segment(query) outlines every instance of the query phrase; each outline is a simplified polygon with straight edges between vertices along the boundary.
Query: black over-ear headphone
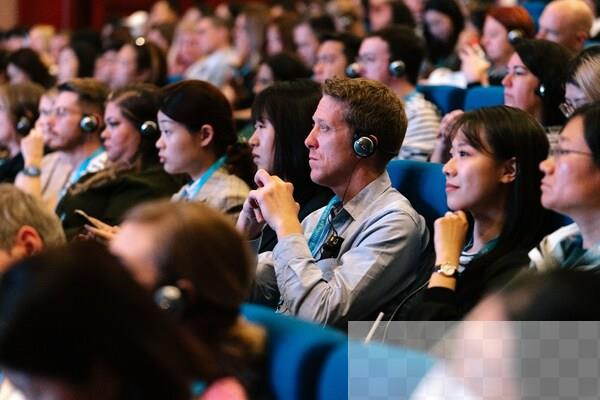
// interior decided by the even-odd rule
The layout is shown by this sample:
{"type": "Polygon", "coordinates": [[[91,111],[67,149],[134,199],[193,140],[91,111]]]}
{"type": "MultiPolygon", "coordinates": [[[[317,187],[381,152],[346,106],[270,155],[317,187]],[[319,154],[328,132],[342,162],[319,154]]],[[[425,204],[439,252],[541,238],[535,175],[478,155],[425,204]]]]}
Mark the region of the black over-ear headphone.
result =
{"type": "Polygon", "coordinates": [[[159,308],[180,321],[187,310],[187,301],[185,291],[175,285],[166,285],[158,288],[154,293],[154,300],[159,308]]]}
{"type": "Polygon", "coordinates": [[[33,126],[32,116],[30,112],[24,110],[23,115],[17,116],[17,122],[15,126],[16,131],[19,135],[24,136],[28,134],[32,130],[33,126]]]}
{"type": "Polygon", "coordinates": [[[84,114],[81,119],[79,125],[83,132],[90,133],[96,132],[100,127],[101,125],[100,118],[93,114],[84,114]]]}
{"type": "Polygon", "coordinates": [[[508,40],[511,45],[514,45],[521,41],[521,40],[525,38],[525,35],[523,31],[519,29],[513,29],[508,32],[507,37],[508,40]]]}
{"type": "Polygon", "coordinates": [[[389,73],[396,78],[404,76],[406,71],[406,67],[405,63],[401,60],[394,60],[389,63],[388,68],[389,73]]]}
{"type": "Polygon", "coordinates": [[[149,120],[144,122],[139,125],[139,131],[141,132],[142,136],[154,136],[158,134],[159,130],[158,126],[156,122],[151,120],[149,120]]]}
{"type": "Polygon", "coordinates": [[[375,152],[377,148],[378,144],[378,138],[374,135],[361,135],[355,132],[353,139],[353,150],[355,154],[359,157],[364,158],[372,156],[375,152]]]}
{"type": "Polygon", "coordinates": [[[536,88],[534,93],[540,97],[544,98],[545,92],[546,90],[544,85],[542,84],[541,84],[536,88]]]}

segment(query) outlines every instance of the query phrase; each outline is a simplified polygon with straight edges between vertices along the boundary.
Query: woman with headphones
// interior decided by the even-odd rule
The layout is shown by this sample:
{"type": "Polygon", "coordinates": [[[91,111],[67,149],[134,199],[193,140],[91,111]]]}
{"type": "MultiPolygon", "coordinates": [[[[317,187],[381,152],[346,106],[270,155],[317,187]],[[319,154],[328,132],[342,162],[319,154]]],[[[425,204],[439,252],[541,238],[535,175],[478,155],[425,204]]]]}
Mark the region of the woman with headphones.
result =
{"type": "Polygon", "coordinates": [[[101,136],[110,163],[105,169],[95,173],[86,175],[68,189],[57,206],[56,211],[61,218],[68,238],[74,237],[87,222],[85,215],[90,215],[110,225],[117,225],[126,211],[133,206],[144,201],[171,196],[181,185],[181,180],[171,176],[164,171],[159,163],[157,151],[154,145],[160,134],[156,120],[157,105],[156,98],[157,91],[153,85],[139,84],[124,87],[112,93],[106,106],[104,120],[105,127],[101,136]]]}
{"type": "Polygon", "coordinates": [[[235,222],[253,182],[255,169],[248,144],[239,142],[234,127],[232,110],[228,101],[219,89],[208,82],[196,80],[186,80],[166,86],[161,92],[159,104],[158,121],[161,133],[156,145],[159,150],[160,161],[167,172],[173,174],[185,174],[191,178],[191,182],[184,186],[171,200],[175,201],[202,201],[228,215],[235,222]]]}
{"type": "Polygon", "coordinates": [[[17,175],[24,168],[24,162],[20,146],[22,138],[26,136],[34,126],[39,114],[38,111],[38,103],[44,91],[42,87],[34,83],[25,82],[8,85],[4,85],[0,87],[0,147],[5,151],[7,156],[4,160],[0,160],[0,182],[4,182],[13,183],[17,175]]]}
{"type": "Polygon", "coordinates": [[[205,399],[225,399],[269,398],[269,384],[264,381],[268,376],[264,368],[265,334],[263,329],[245,320],[240,314],[240,307],[247,298],[255,275],[249,249],[243,239],[228,219],[217,211],[197,202],[173,202],[163,201],[143,204],[128,212],[117,234],[111,241],[109,247],[112,253],[119,257],[137,281],[151,293],[157,305],[179,323],[185,333],[189,334],[199,350],[202,369],[198,373],[193,390],[194,398],[205,399]]]}

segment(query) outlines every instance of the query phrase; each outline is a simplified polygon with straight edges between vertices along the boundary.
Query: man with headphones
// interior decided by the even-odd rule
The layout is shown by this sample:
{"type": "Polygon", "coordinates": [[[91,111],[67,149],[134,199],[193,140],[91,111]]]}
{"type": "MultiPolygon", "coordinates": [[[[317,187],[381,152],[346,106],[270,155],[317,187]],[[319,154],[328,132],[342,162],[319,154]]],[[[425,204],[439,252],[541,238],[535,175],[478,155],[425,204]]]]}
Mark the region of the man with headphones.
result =
{"type": "Polygon", "coordinates": [[[321,37],[321,42],[318,48],[315,65],[313,67],[313,80],[322,83],[327,79],[336,77],[341,78],[347,75],[355,78],[352,66],[358,53],[358,49],[360,45],[360,39],[352,34],[343,32],[341,33],[330,33],[321,37]]]}
{"type": "MultiPolygon", "coordinates": [[[[54,207],[68,188],[85,175],[101,170],[106,166],[107,160],[106,154],[101,144],[100,134],[103,129],[103,122],[104,104],[108,94],[108,90],[105,84],[92,78],[76,78],[58,85],[58,94],[49,115],[42,116],[47,126],[44,139],[48,148],[55,151],[60,151],[60,159],[51,153],[43,157],[26,157],[26,164],[17,182],[18,186],[29,193],[43,198],[50,208],[54,207]],[[62,176],[66,175],[58,185],[48,185],[57,169],[61,171],[62,176]],[[65,165],[71,170],[65,173],[65,165]]],[[[43,154],[35,149],[30,149],[32,153],[43,154]]],[[[42,141],[38,141],[38,146],[43,146],[42,141]]]]}
{"type": "Polygon", "coordinates": [[[278,243],[272,252],[266,252],[259,255],[253,300],[273,304],[281,312],[344,328],[348,321],[374,318],[377,312],[396,303],[425,261],[432,265],[428,250],[429,236],[424,220],[392,186],[385,165],[399,152],[406,128],[406,118],[401,101],[392,91],[379,83],[360,79],[328,79],[323,86],[323,96],[313,116],[314,127],[305,140],[308,149],[312,180],[336,193],[327,206],[312,213],[300,223],[297,216],[298,206],[293,197],[293,185],[260,169],[254,177],[259,189],[250,192],[238,221],[237,228],[250,239],[254,239],[251,244],[258,248],[262,226],[266,223],[277,233],[278,243]]]}
{"type": "Polygon", "coordinates": [[[405,159],[428,160],[435,146],[437,134],[439,130],[440,117],[435,106],[424,98],[423,94],[416,92],[416,86],[419,72],[425,52],[425,48],[422,39],[417,36],[412,28],[404,26],[391,26],[369,34],[361,43],[358,60],[360,76],[380,82],[390,88],[399,98],[403,100],[408,120],[408,126],[404,142],[399,154],[399,158],[405,159]]]}

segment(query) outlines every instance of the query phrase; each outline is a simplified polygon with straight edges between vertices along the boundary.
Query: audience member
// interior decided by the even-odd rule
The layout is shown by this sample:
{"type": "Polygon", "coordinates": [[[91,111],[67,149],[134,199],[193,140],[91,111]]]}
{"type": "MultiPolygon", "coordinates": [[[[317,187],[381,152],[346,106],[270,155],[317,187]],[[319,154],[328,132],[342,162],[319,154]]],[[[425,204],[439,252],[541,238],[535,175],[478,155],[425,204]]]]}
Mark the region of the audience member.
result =
{"type": "Polygon", "coordinates": [[[409,319],[440,320],[450,320],[461,319],[485,294],[509,281],[528,261],[527,253],[549,230],[549,215],[539,202],[541,174],[537,166],[548,155],[548,141],[542,127],[528,114],[520,110],[502,106],[466,112],[460,116],[455,126],[452,137],[452,157],[444,166],[448,206],[452,211],[435,221],[434,242],[436,254],[436,265],[422,298],[409,312],[409,319]],[[472,237],[468,239],[469,223],[466,212],[472,219],[472,237]]]}
{"type": "Polygon", "coordinates": [[[400,150],[399,158],[408,159],[427,160],[435,147],[440,118],[434,105],[425,99],[423,95],[416,91],[416,86],[420,67],[424,57],[424,44],[411,28],[399,26],[392,26],[370,34],[362,41],[359,53],[359,70],[362,77],[378,81],[390,88],[397,96],[403,100],[408,121],[408,126],[403,144],[400,150]]]}
{"type": "Polygon", "coordinates": [[[404,25],[414,29],[416,25],[415,19],[411,11],[403,1],[395,0],[368,0],[368,12],[370,28],[371,31],[376,31],[392,25],[404,25]]]}
{"type": "Polygon", "coordinates": [[[166,61],[165,56],[160,49],[154,44],[150,42],[144,42],[140,44],[136,42],[123,45],[118,52],[117,59],[113,72],[113,76],[110,85],[112,90],[118,89],[127,85],[139,83],[149,83],[161,87],[166,81],[166,61]]]}
{"type": "Polygon", "coordinates": [[[560,109],[567,118],[578,108],[585,104],[592,102],[600,101],[600,89],[597,84],[600,79],[600,46],[592,46],[584,50],[571,60],[568,67],[567,78],[565,89],[565,101],[559,105],[560,109]]]}
{"type": "Polygon", "coordinates": [[[44,65],[37,53],[29,48],[21,48],[8,55],[7,64],[7,73],[11,84],[27,82],[34,82],[46,88],[51,87],[54,83],[54,79],[50,74],[46,65],[44,65]]]}
{"type": "Polygon", "coordinates": [[[411,282],[420,266],[427,263],[428,232],[423,218],[414,211],[407,200],[392,188],[385,168],[389,160],[399,153],[406,127],[406,119],[402,104],[393,92],[381,84],[363,79],[334,79],[325,82],[322,98],[313,117],[314,127],[305,140],[309,153],[310,176],[313,182],[331,189],[336,194],[326,207],[310,214],[301,224],[298,218],[298,207],[293,197],[293,185],[263,170],[258,171],[255,178],[259,188],[250,192],[238,221],[238,229],[251,239],[258,238],[265,222],[276,232],[278,241],[273,251],[259,254],[254,298],[277,304],[280,312],[342,327],[347,321],[369,318],[394,301],[411,282]]]}
{"type": "Polygon", "coordinates": [[[38,104],[41,96],[44,91],[42,87],[32,82],[24,82],[0,86],[0,146],[6,149],[8,153],[8,158],[4,162],[0,163],[0,182],[4,182],[13,183],[17,175],[24,168],[24,161],[20,146],[22,139],[28,135],[30,131],[34,126],[38,117],[38,104]]]}
{"type": "Polygon", "coordinates": [[[293,13],[286,12],[286,13],[272,19],[267,26],[266,33],[266,56],[272,56],[282,52],[295,53],[295,46],[293,38],[293,29],[297,20],[297,16],[293,13]]]}
{"type": "Polygon", "coordinates": [[[51,250],[19,262],[5,274],[0,282],[0,361],[7,378],[28,399],[44,397],[63,400],[100,398],[109,400],[140,399],[189,399],[191,382],[202,365],[194,345],[185,338],[174,324],[162,315],[143,290],[117,261],[99,246],[80,243],[74,246],[51,250]]]}
{"type": "Polygon", "coordinates": [[[85,42],[79,41],[77,42],[73,42],[69,45],[65,47],[60,51],[57,66],[57,82],[60,84],[75,78],[82,77],[93,77],[96,64],[96,60],[98,56],[96,49],[91,45],[85,42]]]}
{"type": "Polygon", "coordinates": [[[230,34],[227,22],[218,17],[212,16],[202,18],[196,25],[200,50],[202,51],[203,57],[190,66],[184,73],[185,79],[194,79],[206,81],[218,87],[222,87],[232,79],[234,75],[234,69],[236,62],[236,55],[234,50],[231,46],[230,34]]]}
{"type": "Polygon", "coordinates": [[[172,197],[177,201],[202,201],[230,216],[234,221],[241,210],[249,189],[254,169],[248,145],[239,143],[234,128],[231,107],[224,95],[214,86],[207,82],[191,80],[169,85],[163,89],[159,103],[158,121],[161,133],[157,144],[160,160],[167,172],[173,174],[185,173],[194,180],[172,197]]]}
{"type": "Polygon", "coordinates": [[[551,145],[556,142],[558,133],[565,119],[559,109],[559,105],[563,102],[565,93],[565,83],[567,76],[567,67],[572,55],[567,49],[555,43],[538,39],[525,39],[517,42],[514,47],[516,52],[511,56],[508,66],[508,72],[502,82],[504,86],[504,104],[524,110],[530,114],[547,129],[551,145]]]}
{"type": "Polygon", "coordinates": [[[547,4],[542,13],[539,19],[539,29],[537,37],[541,39],[545,39],[562,45],[574,53],[580,52],[584,47],[585,42],[590,36],[593,20],[593,13],[588,4],[582,0],[554,0],[547,4]]]}
{"type": "Polygon", "coordinates": [[[158,154],[155,144],[160,135],[156,119],[158,109],[156,90],[155,86],[138,84],[124,87],[110,94],[104,113],[104,129],[101,136],[108,160],[108,165],[100,171],[86,175],[70,186],[57,205],[56,212],[60,216],[68,238],[73,238],[90,221],[82,216],[89,215],[109,225],[118,224],[126,211],[138,203],[152,199],[167,198],[176,193],[182,182],[167,174],[159,163],[158,154]]]}
{"type": "Polygon", "coordinates": [[[320,83],[324,83],[326,79],[346,77],[348,68],[356,59],[360,45],[360,39],[349,33],[334,33],[321,36],[321,43],[317,51],[316,61],[313,67],[313,79],[320,83]]]}
{"type": "Polygon", "coordinates": [[[324,15],[319,17],[313,17],[302,20],[294,27],[293,35],[296,52],[308,68],[313,68],[316,61],[317,52],[320,42],[320,37],[324,34],[328,34],[335,31],[335,25],[331,17],[324,15]]]}
{"type": "Polygon", "coordinates": [[[544,207],[566,215],[575,222],[560,229],[546,237],[540,244],[529,253],[532,267],[540,271],[559,268],[566,269],[580,268],[585,269],[597,269],[600,265],[600,236],[598,232],[598,222],[600,206],[600,137],[599,133],[600,121],[600,105],[596,103],[582,107],[574,112],[563,129],[557,146],[552,149],[553,155],[539,165],[544,175],[541,187],[541,201],[544,207]]]}
{"type": "Polygon", "coordinates": [[[201,352],[203,364],[200,377],[207,386],[202,398],[212,399],[227,398],[235,399],[262,398],[259,393],[269,392],[263,380],[267,377],[262,365],[265,341],[264,331],[240,317],[240,305],[247,298],[254,274],[247,247],[230,222],[217,212],[199,203],[184,203],[154,202],[137,207],[128,214],[119,232],[110,244],[110,248],[124,263],[139,282],[153,293],[160,307],[171,313],[188,333],[193,335],[201,352]],[[223,390],[245,393],[231,397],[225,397],[223,390]],[[221,396],[216,395],[220,390],[221,396]]]}
{"type": "Polygon", "coordinates": [[[54,247],[64,244],[65,238],[60,222],[54,214],[47,210],[40,201],[9,184],[0,184],[0,215],[2,219],[0,226],[0,274],[5,273],[11,263],[22,258],[33,255],[45,248],[54,247]]]}
{"type": "Polygon", "coordinates": [[[495,6],[488,10],[485,19],[481,41],[481,45],[468,45],[459,50],[459,54],[461,61],[461,70],[465,77],[466,85],[500,85],[507,72],[507,66],[510,58],[514,52],[513,46],[510,42],[509,34],[523,38],[532,38],[535,34],[535,26],[526,9],[520,6],[495,6]],[[482,47],[485,53],[481,53],[482,47]]]}
{"type": "Polygon", "coordinates": [[[289,81],[299,79],[310,78],[311,72],[295,54],[291,53],[281,53],[268,57],[262,61],[258,68],[253,89],[256,95],[269,86],[278,81],[289,81]]]}
{"type": "MultiPolygon", "coordinates": [[[[301,221],[312,212],[326,205],[334,193],[313,183],[310,177],[310,169],[308,157],[308,150],[304,145],[304,140],[312,128],[312,116],[321,97],[321,88],[319,84],[309,81],[276,83],[263,91],[256,97],[252,110],[255,131],[248,141],[252,148],[253,160],[257,167],[294,185],[294,198],[300,206],[298,217],[301,221]]],[[[277,243],[277,236],[270,226],[263,228],[259,252],[271,251],[277,243]]]]}
{"type": "Polygon", "coordinates": [[[68,188],[78,182],[80,178],[103,169],[107,161],[106,154],[101,146],[99,134],[103,129],[102,125],[104,110],[104,105],[108,91],[104,84],[92,78],[77,78],[58,86],[59,93],[51,109],[42,109],[42,120],[40,126],[44,136],[32,133],[31,142],[24,153],[25,167],[17,180],[17,185],[23,190],[37,197],[44,199],[44,203],[51,209],[57,204],[68,188]],[[58,156],[48,155],[42,158],[44,141],[49,149],[61,151],[58,156]]]}
{"type": "Polygon", "coordinates": [[[457,46],[459,37],[465,26],[465,20],[462,12],[455,0],[428,0],[425,4],[423,17],[424,32],[424,36],[426,43],[426,60],[422,70],[426,77],[432,69],[443,67],[455,71],[460,68],[460,61],[457,54],[457,46]]]}

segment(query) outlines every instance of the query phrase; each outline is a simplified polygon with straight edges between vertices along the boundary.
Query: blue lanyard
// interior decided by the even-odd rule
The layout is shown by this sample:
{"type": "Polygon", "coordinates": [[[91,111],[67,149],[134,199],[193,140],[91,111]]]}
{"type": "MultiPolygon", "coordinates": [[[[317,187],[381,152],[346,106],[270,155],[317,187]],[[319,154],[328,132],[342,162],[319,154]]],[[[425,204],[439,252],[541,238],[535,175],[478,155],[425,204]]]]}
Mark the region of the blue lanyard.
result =
{"type": "Polygon", "coordinates": [[[92,160],[103,152],[105,150],[101,147],[97,149],[85,159],[71,175],[69,179],[68,187],[78,182],[81,177],[85,174],[88,167],[92,160]]]}
{"type": "Polygon", "coordinates": [[[319,243],[320,245],[328,234],[329,234],[330,228],[328,221],[330,213],[333,207],[341,203],[340,199],[336,195],[331,199],[322,213],[320,218],[310,238],[309,237],[308,245],[311,251],[312,256],[315,257],[318,252],[320,248],[319,243]]]}
{"type": "Polygon", "coordinates": [[[209,168],[198,180],[194,182],[190,185],[189,190],[184,197],[188,200],[191,200],[195,198],[200,190],[215,172],[225,164],[226,160],[226,156],[224,155],[215,162],[209,168]]]}
{"type": "Polygon", "coordinates": [[[418,93],[417,90],[413,90],[405,96],[403,98],[405,102],[409,101],[418,93]]]}

